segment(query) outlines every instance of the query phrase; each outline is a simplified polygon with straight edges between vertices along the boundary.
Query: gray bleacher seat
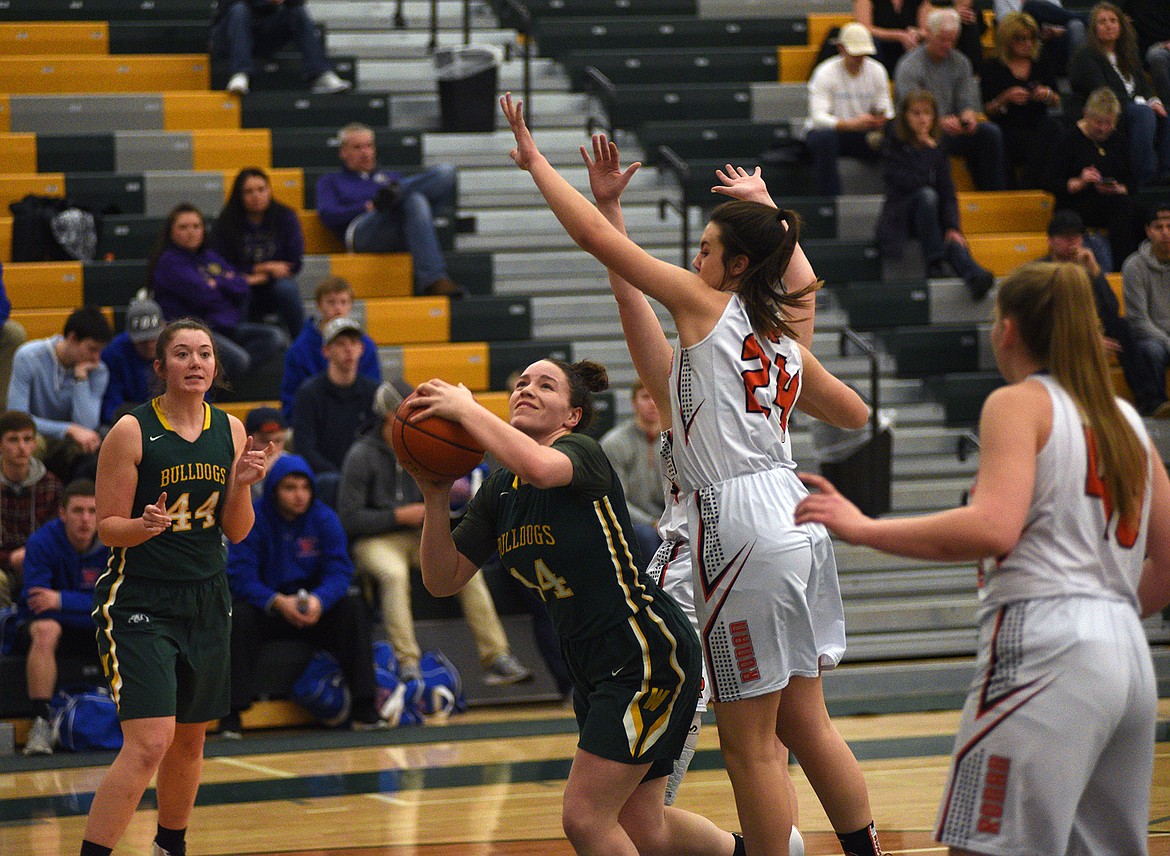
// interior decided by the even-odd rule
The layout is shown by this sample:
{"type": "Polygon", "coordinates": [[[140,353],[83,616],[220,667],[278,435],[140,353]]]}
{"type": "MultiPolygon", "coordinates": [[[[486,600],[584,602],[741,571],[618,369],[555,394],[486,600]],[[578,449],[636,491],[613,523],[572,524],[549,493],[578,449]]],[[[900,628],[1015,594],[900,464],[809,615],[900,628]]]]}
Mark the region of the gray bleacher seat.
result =
{"type": "Polygon", "coordinates": [[[186,20],[207,23],[211,18],[211,0],[6,0],[0,7],[0,20],[15,21],[170,20],[186,20]]]}
{"type": "MultiPolygon", "coordinates": [[[[298,54],[279,53],[272,57],[262,58],[255,62],[249,81],[251,91],[263,91],[304,90],[307,84],[304,78],[302,57],[298,54]]],[[[224,90],[232,73],[226,56],[212,55],[211,60],[211,89],[224,90]]],[[[353,56],[331,55],[329,61],[338,77],[356,84],[356,61],[353,56]]]]}
{"type": "Polygon", "coordinates": [[[38,133],[36,137],[37,171],[42,173],[55,172],[100,172],[109,173],[118,172],[115,139],[111,133],[60,135],[38,133]]]}
{"type": "Polygon", "coordinates": [[[199,209],[207,219],[213,218],[222,207],[225,198],[224,177],[221,172],[161,171],[149,171],[143,173],[145,203],[143,213],[155,216],[165,216],[180,202],[190,203],[199,209]]]}
{"type": "MultiPolygon", "coordinates": [[[[338,134],[341,125],[324,127],[286,128],[272,135],[272,158],[274,167],[317,167],[335,169],[339,167],[338,149],[339,145],[338,134]]],[[[379,163],[407,166],[422,164],[422,136],[415,131],[397,131],[382,127],[375,129],[375,141],[379,163]]]]}
{"type": "Polygon", "coordinates": [[[158,94],[103,94],[99,95],[9,96],[10,131],[56,134],[78,134],[111,133],[117,130],[163,130],[164,116],[163,97],[158,94]]]}
{"type": "Polygon", "coordinates": [[[807,17],[779,18],[721,18],[629,16],[620,18],[591,17],[571,18],[552,18],[537,21],[534,30],[537,46],[541,55],[557,57],[572,50],[599,50],[625,48],[699,48],[796,45],[807,44],[807,17]]]}
{"type": "Polygon", "coordinates": [[[532,322],[530,300],[520,297],[470,296],[450,303],[450,338],[451,342],[526,340],[532,336],[532,322]]]}
{"type": "Polygon", "coordinates": [[[659,145],[667,145],[683,159],[708,159],[717,156],[733,163],[742,158],[756,158],[776,143],[791,139],[791,129],[787,123],[760,123],[747,119],[704,119],[654,120],[641,123],[636,130],[639,142],[645,153],[643,161],[648,164],[658,163],[660,157],[658,151],[659,145]]]}
{"type": "Polygon", "coordinates": [[[775,46],[735,47],[720,47],[592,50],[574,50],[562,55],[560,61],[568,73],[573,87],[578,90],[585,86],[585,67],[593,66],[617,84],[664,83],[678,82],[694,85],[714,83],[739,83],[747,81],[776,81],[778,77],[778,61],[775,46]]]}
{"type": "Polygon", "coordinates": [[[284,128],[334,126],[338,128],[350,122],[361,122],[375,128],[390,127],[390,98],[383,94],[363,93],[348,93],[324,95],[314,95],[307,92],[270,91],[252,93],[241,101],[241,126],[247,128],[273,128],[274,135],[284,128]]]}

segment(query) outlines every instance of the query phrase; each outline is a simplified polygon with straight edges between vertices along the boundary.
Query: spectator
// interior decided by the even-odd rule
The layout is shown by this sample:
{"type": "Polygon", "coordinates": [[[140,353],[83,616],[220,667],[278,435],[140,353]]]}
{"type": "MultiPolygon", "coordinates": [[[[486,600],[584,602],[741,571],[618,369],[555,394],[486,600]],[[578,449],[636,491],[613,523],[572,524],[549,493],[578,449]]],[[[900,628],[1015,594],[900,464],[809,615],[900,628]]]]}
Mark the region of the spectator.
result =
{"type": "MultiPolygon", "coordinates": [[[[253,448],[265,450],[271,442],[273,451],[269,459],[274,460],[285,454],[288,440],[287,425],[279,409],[270,407],[256,407],[247,413],[244,424],[247,435],[253,438],[253,448]]],[[[251,486],[253,500],[261,499],[266,478],[258,481],[251,486]]]]}
{"type": "Polygon", "coordinates": [[[94,306],[76,309],[67,319],[62,334],[27,342],[16,351],[8,395],[9,408],[29,413],[45,441],[43,460],[63,482],[79,476],[93,477],[96,472],[96,455],[102,439],[97,431],[100,425],[102,399],[109,381],[109,371],[100,358],[102,347],[112,339],[112,331],[104,314],[94,306]]]}
{"type": "Polygon", "coordinates": [[[1056,207],[1075,210],[1089,228],[1106,229],[1109,240],[1109,258],[1097,257],[1103,268],[1108,272],[1116,271],[1115,260],[1125,260],[1136,246],[1131,198],[1128,191],[1132,183],[1129,161],[1122,136],[1116,132],[1121,107],[1117,98],[1110,89],[1103,87],[1093,92],[1085,104],[1083,117],[1067,130],[1055,152],[1050,187],[1056,198],[1056,207]]]}
{"type": "Polygon", "coordinates": [[[448,277],[446,265],[434,226],[434,210],[451,211],[455,206],[456,172],[451,164],[441,164],[410,176],[377,167],[374,131],[365,125],[352,122],[339,131],[339,154],[343,167],[340,171],[322,176],[317,183],[316,203],[320,219],[344,241],[347,248],[355,252],[410,252],[413,260],[415,290],[418,294],[460,296],[464,291],[448,277]]]}
{"type": "Polygon", "coordinates": [[[623,421],[608,431],[599,441],[620,479],[644,566],[651,559],[661,542],[657,526],[665,508],[665,500],[659,463],[659,448],[661,440],[661,426],[658,409],[653,398],[639,379],[632,387],[633,417],[623,421]]]}
{"type": "Polygon", "coordinates": [[[22,325],[10,318],[11,304],[3,285],[3,265],[0,263],[0,412],[5,409],[8,389],[11,377],[13,360],[17,348],[27,340],[27,335],[22,325]]]}
{"type": "Polygon", "coordinates": [[[1137,251],[1126,259],[1122,267],[1123,293],[1127,317],[1137,336],[1139,346],[1147,358],[1156,378],[1160,379],[1164,387],[1166,370],[1170,365],[1170,200],[1165,200],[1151,207],[1145,228],[1146,238],[1137,251]]]}
{"type": "Polygon", "coordinates": [[[981,74],[984,62],[983,35],[987,27],[981,11],[974,0],[940,0],[938,7],[952,6],[959,16],[960,22],[960,29],[955,48],[969,59],[976,74],[981,74]]]}
{"type": "Polygon", "coordinates": [[[33,455],[36,444],[35,424],[29,414],[19,411],[9,411],[0,415],[0,606],[7,606],[21,589],[27,540],[35,530],[53,518],[59,511],[62,484],[56,475],[48,471],[44,464],[33,455]]]}
{"type": "Polygon", "coordinates": [[[994,14],[997,28],[1007,15],[1020,12],[1030,15],[1039,26],[1039,35],[1045,50],[1049,54],[1053,71],[1062,77],[1066,72],[1070,56],[1084,43],[1086,34],[1086,21],[1083,13],[1066,10],[1059,0],[994,0],[994,14]]]}
{"type": "Polygon", "coordinates": [[[866,27],[876,41],[877,57],[889,74],[893,74],[897,63],[904,54],[918,47],[924,36],[925,16],[933,9],[929,0],[903,0],[895,6],[896,0],[854,0],[853,16],[856,21],[866,27]]]}
{"type": "Polygon", "coordinates": [[[103,425],[113,425],[121,415],[133,407],[150,399],[157,379],[154,369],[157,342],[163,326],[162,310],[156,302],[147,298],[140,298],[131,303],[126,312],[125,331],[116,335],[100,354],[109,372],[109,382],[102,400],[101,421],[103,425]]]}
{"type": "Polygon", "coordinates": [[[1075,211],[1061,209],[1055,212],[1047,229],[1049,254],[1040,261],[1072,262],[1081,265],[1090,276],[1097,313],[1102,325],[1107,350],[1116,354],[1137,408],[1142,415],[1163,418],[1170,415],[1170,406],[1167,402],[1164,377],[1155,373],[1153,367],[1142,350],[1129,320],[1120,316],[1120,307],[1117,297],[1105,276],[1092,249],[1086,245],[1084,238],[1085,229],[1083,221],[1075,211]]]}
{"type": "MultiPolygon", "coordinates": [[[[349,540],[357,569],[377,582],[383,623],[398,660],[400,675],[404,681],[417,676],[421,650],[415,634],[411,606],[411,567],[418,567],[423,511],[422,497],[413,479],[397,465],[390,438],[394,414],[402,397],[390,381],[379,386],[373,409],[379,419],[360,435],[344,457],[338,493],[338,513],[349,540]]],[[[484,682],[490,685],[510,684],[530,679],[532,673],[515,659],[482,573],[478,574],[458,593],[461,609],[471,632],[484,672],[484,682]]]]}
{"type": "Polygon", "coordinates": [[[1164,0],[1120,0],[1119,6],[1130,18],[1136,34],[1140,54],[1144,57],[1156,94],[1164,104],[1170,104],[1170,20],[1164,0]]]}
{"type": "Polygon", "coordinates": [[[1117,6],[1108,2],[1099,2],[1090,10],[1087,42],[1073,54],[1069,68],[1069,83],[1073,93],[1069,107],[1072,115],[1077,115],[1085,101],[1094,90],[1106,86],[1115,94],[1122,108],[1121,127],[1129,141],[1129,160],[1137,187],[1170,180],[1170,119],[1165,105],[1154,93],[1142,70],[1133,25],[1117,6]]]}
{"type": "Polygon", "coordinates": [[[28,696],[32,705],[34,716],[24,750],[25,755],[52,754],[53,740],[49,719],[49,704],[57,685],[57,654],[63,652],[97,659],[92,615],[95,584],[108,565],[109,551],[98,539],[94,482],[85,478],[69,483],[64,492],[59,517],[51,520],[34,532],[28,540],[21,611],[27,622],[20,633],[28,645],[26,668],[28,696]]]}
{"type": "MultiPolygon", "coordinates": [[[[314,292],[318,317],[308,319],[286,354],[280,394],[283,414],[286,420],[291,419],[293,402],[296,392],[304,381],[325,369],[326,364],[322,349],[321,329],[332,319],[351,315],[353,307],[353,289],[345,279],[334,276],[321,281],[314,292]]],[[[363,348],[358,369],[360,374],[380,384],[382,377],[377,346],[368,335],[363,334],[363,348]]]]}
{"type": "Polygon", "coordinates": [[[876,230],[877,247],[884,257],[894,260],[902,259],[906,241],[915,236],[921,244],[928,277],[950,276],[951,269],[964,279],[975,300],[981,300],[994,284],[994,276],[972,258],[959,225],[958,206],[945,145],[941,140],[935,97],[925,89],[910,92],[901,101],[891,131],[887,133],[883,153],[883,171],[886,193],[876,230]]]}
{"type": "Polygon", "coordinates": [[[996,54],[985,62],[981,82],[984,111],[1000,128],[1003,136],[1009,187],[1044,188],[1047,165],[1053,149],[1063,130],[1059,121],[1048,113],[1061,105],[1056,78],[1041,49],[1037,22],[1025,13],[1009,13],[996,28],[996,54]]]}
{"type": "Polygon", "coordinates": [[[268,321],[273,318],[285,327],[290,340],[298,334],[304,322],[304,312],[296,278],[302,267],[304,251],[304,236],[298,217],[292,209],[273,198],[269,177],[262,169],[251,167],[241,170],[235,178],[230,196],[214,223],[212,234],[212,248],[248,277],[251,288],[248,315],[250,321],[268,321]]]}
{"type": "Polygon", "coordinates": [[[240,734],[239,713],[249,707],[255,695],[254,676],[260,646],[268,639],[303,638],[334,656],[341,666],[352,695],[352,727],[359,730],[385,727],[373,703],[376,691],[370,629],[365,607],[359,596],[348,593],[355,573],[348,553],[345,536],[336,514],[315,496],[315,483],[309,464],[299,455],[286,454],[271,464],[263,498],[254,504],[256,521],[247,538],[229,548],[227,570],[233,600],[231,646],[231,714],[220,723],[220,731],[228,736],[240,734]]]}
{"type": "Polygon", "coordinates": [[[243,96],[249,93],[254,56],[269,56],[290,41],[296,42],[302,56],[303,75],[313,94],[332,94],[344,92],[352,88],[352,84],[337,75],[326,58],[323,44],[315,29],[304,0],[220,0],[213,14],[210,37],[212,54],[229,57],[231,75],[226,90],[243,96]]]}
{"type": "Polygon", "coordinates": [[[819,195],[835,196],[842,192],[837,160],[841,154],[875,163],[879,160],[880,133],[877,138],[879,146],[870,146],[871,134],[882,130],[893,113],[889,90],[890,82],[885,68],[872,58],[876,51],[873,38],[863,25],[851,22],[840,29],[837,45],[838,56],[823,61],[814,70],[809,82],[809,119],[807,125],[806,143],[812,153],[819,195]]]}
{"type": "Polygon", "coordinates": [[[263,274],[244,275],[208,246],[203,214],[189,203],[181,203],[169,213],[164,231],[151,256],[150,279],[154,294],[168,322],[190,316],[204,322],[212,331],[216,351],[229,380],[239,380],[280,350],[286,340],[277,328],[244,320],[252,280],[267,279],[263,274]]]}
{"type": "Polygon", "coordinates": [[[330,507],[335,506],[340,469],[346,453],[369,418],[378,383],[357,372],[363,346],[363,332],[360,324],[350,317],[338,317],[329,322],[322,332],[326,368],[305,382],[294,397],[292,420],[294,443],[312,467],[317,479],[317,496],[330,507]]]}
{"type": "Polygon", "coordinates": [[[954,49],[960,28],[958,13],[953,9],[936,9],[927,16],[926,39],[923,45],[906,54],[899,62],[894,74],[895,96],[899,102],[912,90],[924,89],[934,96],[939,114],[939,121],[949,153],[964,156],[977,188],[981,190],[1000,190],[1005,186],[1003,139],[999,127],[993,123],[979,120],[978,115],[982,107],[979,95],[979,86],[969,59],[954,49]]]}

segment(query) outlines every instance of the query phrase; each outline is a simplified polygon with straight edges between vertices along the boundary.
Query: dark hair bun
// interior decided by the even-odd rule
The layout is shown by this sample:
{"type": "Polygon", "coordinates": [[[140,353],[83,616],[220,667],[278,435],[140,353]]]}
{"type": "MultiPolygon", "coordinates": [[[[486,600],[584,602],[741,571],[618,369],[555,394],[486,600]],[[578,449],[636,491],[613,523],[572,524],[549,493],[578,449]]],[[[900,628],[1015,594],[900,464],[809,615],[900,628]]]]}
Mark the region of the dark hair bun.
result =
{"type": "Polygon", "coordinates": [[[602,364],[589,360],[583,360],[571,365],[572,370],[577,374],[590,392],[597,393],[609,388],[609,380],[607,370],[602,364]]]}

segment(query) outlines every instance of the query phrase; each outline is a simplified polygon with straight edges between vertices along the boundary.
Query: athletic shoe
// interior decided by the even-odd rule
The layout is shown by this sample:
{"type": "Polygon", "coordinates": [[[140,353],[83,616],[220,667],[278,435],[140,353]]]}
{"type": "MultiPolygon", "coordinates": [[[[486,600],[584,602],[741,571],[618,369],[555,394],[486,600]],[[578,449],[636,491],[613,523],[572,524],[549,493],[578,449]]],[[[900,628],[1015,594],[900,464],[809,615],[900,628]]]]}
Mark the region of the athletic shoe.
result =
{"type": "Polygon", "coordinates": [[[339,77],[333,70],[328,70],[317,77],[313,82],[310,89],[313,94],[335,94],[345,92],[352,88],[352,83],[339,77]]]}
{"type": "Polygon", "coordinates": [[[44,717],[36,717],[32,722],[26,743],[22,753],[27,756],[36,755],[50,755],[53,751],[52,729],[50,723],[44,717]]]}
{"type": "Polygon", "coordinates": [[[505,653],[497,656],[486,669],[483,678],[484,683],[491,686],[513,684],[533,680],[532,672],[524,666],[509,653],[505,653]]]}
{"type": "Polygon", "coordinates": [[[162,847],[156,842],[152,842],[152,849],[151,856],[173,856],[169,851],[162,847]]]}
{"type": "Polygon", "coordinates": [[[240,95],[245,95],[249,93],[250,89],[250,83],[249,76],[242,72],[237,72],[231,76],[226,87],[228,92],[240,95]]]}
{"type": "Polygon", "coordinates": [[[238,712],[233,711],[219,721],[218,730],[219,736],[225,739],[236,740],[242,739],[242,726],[240,716],[238,712]]]}

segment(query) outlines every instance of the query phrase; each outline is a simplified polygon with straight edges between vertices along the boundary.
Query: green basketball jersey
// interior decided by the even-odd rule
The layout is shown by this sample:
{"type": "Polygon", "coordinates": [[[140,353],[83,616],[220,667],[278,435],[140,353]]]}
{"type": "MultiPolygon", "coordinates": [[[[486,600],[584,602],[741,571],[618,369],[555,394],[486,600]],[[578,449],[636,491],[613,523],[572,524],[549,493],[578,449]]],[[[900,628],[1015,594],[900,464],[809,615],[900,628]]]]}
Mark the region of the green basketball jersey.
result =
{"type": "Polygon", "coordinates": [[[140,516],[147,504],[155,503],[164,490],[167,495],[166,502],[172,523],[170,528],[135,547],[113,549],[109,568],[130,577],[181,583],[202,581],[224,572],[226,553],[220,526],[220,512],[226,498],[227,484],[234,458],[234,445],[228,415],[204,402],[204,429],[195,441],[189,442],[171,429],[162,413],[157,398],[134,408],[130,413],[139,423],[142,436],[142,458],[138,470],[138,481],[131,517],[140,516]]]}
{"type": "Polygon", "coordinates": [[[637,549],[621,483],[599,444],[585,435],[571,434],[557,440],[552,446],[573,461],[573,482],[567,486],[543,490],[521,482],[511,471],[501,468],[486,479],[468,506],[468,511],[453,535],[460,552],[479,565],[498,549],[504,567],[545,601],[558,634],[564,639],[583,639],[595,636],[638,613],[663,595],[644,573],[638,572],[637,549]]]}

